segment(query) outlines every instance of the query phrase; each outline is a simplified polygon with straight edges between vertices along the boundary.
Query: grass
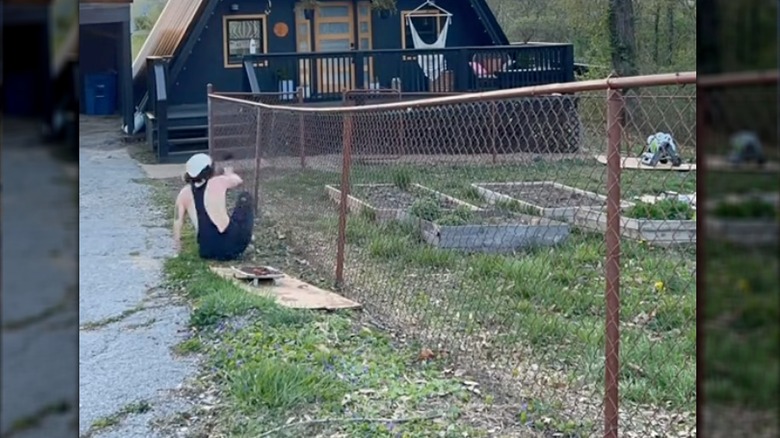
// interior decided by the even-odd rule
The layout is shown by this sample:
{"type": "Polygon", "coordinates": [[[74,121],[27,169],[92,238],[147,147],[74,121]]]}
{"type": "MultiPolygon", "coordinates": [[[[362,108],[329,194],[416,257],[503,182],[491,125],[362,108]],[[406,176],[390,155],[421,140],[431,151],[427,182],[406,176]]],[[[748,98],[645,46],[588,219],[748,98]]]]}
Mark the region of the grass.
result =
{"type": "Polygon", "coordinates": [[[107,416],[96,419],[90,426],[87,432],[80,436],[83,438],[89,438],[107,429],[117,426],[122,420],[131,415],[136,414],[143,414],[153,410],[151,405],[148,401],[141,400],[126,405],[116,412],[107,416]]]}
{"type": "MultiPolygon", "coordinates": [[[[495,400],[489,393],[476,393],[465,375],[455,376],[446,358],[436,353],[421,359],[422,345],[398,342],[386,333],[362,322],[351,314],[327,313],[285,308],[268,298],[248,294],[237,286],[211,272],[195,253],[193,239],[190,235],[185,237],[184,252],[166,262],[165,269],[168,286],[176,288],[193,301],[194,309],[189,323],[199,331],[197,335],[179,344],[176,349],[179,354],[202,353],[226,399],[220,418],[222,431],[231,436],[260,436],[282,426],[294,436],[341,433],[345,436],[451,436],[489,436],[471,416],[477,406],[488,411],[495,400]],[[327,419],[317,423],[306,423],[307,419],[327,419]]],[[[545,404],[534,402],[537,411],[517,410],[508,418],[528,433],[540,417],[555,418],[554,414],[542,408],[545,404]],[[524,423],[516,421],[523,415],[524,423]]],[[[536,427],[546,430],[560,426],[575,433],[588,425],[559,420],[545,425],[540,421],[536,427]]]]}
{"type": "Polygon", "coordinates": [[[47,417],[54,415],[58,415],[66,413],[72,409],[72,407],[68,402],[62,401],[43,406],[42,408],[30,415],[17,419],[12,423],[6,436],[12,436],[17,434],[21,434],[30,429],[39,427],[41,423],[45,421],[47,417]]]}
{"type": "MultiPolygon", "coordinates": [[[[587,368],[598,368],[602,360],[600,355],[603,348],[604,291],[602,238],[576,233],[563,245],[554,249],[528,251],[518,257],[479,254],[469,255],[437,250],[418,241],[416,234],[398,225],[382,226],[372,229],[372,225],[353,219],[349,225],[348,235],[357,246],[365,242],[368,265],[385,271],[400,272],[419,269],[431,272],[442,269],[462,273],[456,282],[458,287],[448,291],[451,303],[470,315],[464,336],[480,327],[500,326],[511,331],[511,335],[504,330],[507,343],[522,338],[538,351],[550,351],[549,360],[567,364],[574,369],[589,361],[587,368]]],[[[622,320],[632,326],[623,326],[624,345],[622,361],[642,367],[643,372],[627,373],[621,390],[624,397],[637,402],[670,403],[678,407],[692,408],[695,398],[695,368],[689,368],[695,361],[695,321],[696,309],[694,268],[695,258],[690,253],[683,259],[670,259],[668,250],[653,248],[637,243],[625,242],[623,270],[635,273],[623,280],[622,320]],[[636,265],[642,260],[642,269],[636,265]]],[[[450,317],[430,301],[412,304],[426,319],[450,317]]],[[[589,376],[595,383],[601,376],[599,372],[589,376]]]]}
{"type": "Polygon", "coordinates": [[[132,59],[135,60],[147,38],[148,33],[142,33],[138,32],[140,33],[133,34],[131,38],[132,55],[132,59]]]}
{"type": "Polygon", "coordinates": [[[717,205],[713,211],[713,215],[720,218],[741,219],[774,219],[778,217],[778,210],[776,206],[761,199],[750,198],[740,202],[722,202],[717,205]]]}
{"type": "MultiPolygon", "coordinates": [[[[473,166],[395,166],[392,171],[380,170],[362,165],[353,165],[352,176],[352,183],[397,183],[400,174],[407,183],[419,183],[436,190],[444,191],[453,196],[468,201],[481,199],[471,183],[477,182],[551,181],[606,195],[606,166],[594,166],[592,160],[567,159],[554,162],[541,161],[525,164],[521,168],[517,165],[473,166]]],[[[622,173],[621,180],[622,195],[627,198],[644,194],[659,194],[669,190],[681,193],[691,193],[696,191],[696,176],[694,172],[631,172],[627,171],[622,173]]],[[[336,174],[312,171],[301,177],[308,180],[328,178],[328,184],[338,180],[336,174]]]]}
{"type": "Polygon", "coordinates": [[[777,172],[724,172],[708,171],[705,178],[705,185],[707,189],[707,196],[711,198],[716,198],[726,194],[744,194],[754,192],[773,192],[777,191],[778,183],[777,172]]]}
{"type": "MultiPolygon", "coordinates": [[[[504,357],[529,345],[542,362],[564,370],[573,380],[582,379],[598,387],[603,378],[604,254],[603,236],[573,232],[567,242],[555,248],[539,248],[512,255],[465,254],[431,248],[421,242],[413,225],[401,223],[375,225],[368,217],[350,217],[347,230],[348,253],[347,272],[348,283],[365,302],[386,302],[383,312],[399,312],[422,324],[425,335],[448,346],[492,332],[485,357],[504,357]]],[[[693,411],[696,397],[696,327],[695,250],[691,248],[660,248],[625,239],[622,245],[621,318],[622,322],[621,393],[624,400],[693,411]]],[[[399,174],[410,176],[407,182],[418,183],[469,202],[478,200],[478,194],[470,183],[551,180],[605,195],[605,169],[588,161],[566,160],[559,162],[537,162],[522,166],[469,167],[465,166],[398,167],[390,171],[354,166],[352,183],[397,183],[399,174]]],[[[339,175],[314,171],[277,175],[263,183],[268,200],[285,204],[275,207],[289,234],[306,235],[303,242],[321,242],[336,234],[336,215],[304,219],[300,212],[334,210],[322,192],[324,184],[336,182],[339,175]]],[[[623,172],[621,188],[624,198],[667,191],[695,193],[695,173],[678,172],[623,172]]],[[[327,267],[334,260],[328,256],[318,256],[327,267]]],[[[523,210],[517,205],[505,205],[506,210],[523,210]]],[[[310,251],[303,244],[297,248],[304,254],[310,251]]]]}
{"type": "MultiPolygon", "coordinates": [[[[350,216],[347,231],[346,295],[360,301],[422,345],[403,343],[348,315],[293,312],[226,286],[223,280],[209,273],[192,253],[171,260],[166,267],[170,280],[196,303],[191,322],[200,334],[176,349],[181,354],[204,352],[230,402],[223,421],[231,436],[257,436],[292,418],[335,418],[443,414],[442,424],[430,420],[405,422],[399,426],[411,436],[440,427],[480,434],[473,430],[473,405],[491,406],[493,394],[476,395],[445,371],[452,367],[446,359],[417,362],[422,346],[441,345],[443,349],[499,365],[539,364],[564,376],[563,385],[585,386],[596,401],[603,380],[604,309],[604,237],[574,231],[566,243],[554,248],[538,248],[511,255],[463,254],[423,245],[413,224],[398,222],[377,225],[371,214],[350,216]],[[421,389],[420,381],[452,389],[435,398],[421,389]],[[234,319],[249,318],[249,324],[235,330],[224,328],[234,319]],[[219,331],[219,343],[209,338],[219,331]]],[[[658,248],[625,239],[622,246],[621,315],[621,395],[624,401],[692,412],[696,398],[695,251],[690,248],[658,248]]],[[[270,169],[261,176],[265,216],[257,229],[251,257],[315,284],[331,286],[335,259],[336,209],[324,193],[324,184],[339,184],[339,174],[309,169],[303,173],[270,169]]],[[[604,166],[569,160],[552,163],[540,161],[522,167],[408,166],[381,171],[368,167],[354,165],[352,183],[388,183],[406,187],[415,182],[475,204],[480,197],[470,183],[549,180],[604,194],[604,166]]],[[[528,395],[534,411],[513,411],[510,422],[531,415],[534,428],[542,427],[536,419],[543,415],[553,418],[550,429],[590,433],[592,424],[568,424],[570,419],[593,418],[570,410],[570,403],[556,399],[564,390],[548,388],[543,397],[535,393],[528,395]]],[[[670,191],[695,192],[695,174],[679,172],[623,172],[622,193],[626,197],[670,191]]],[[[301,426],[294,436],[313,436],[321,432],[343,432],[348,436],[387,435],[384,422],[335,423],[301,426]]],[[[543,384],[524,369],[513,368],[516,380],[529,390],[543,384]]],[[[523,211],[519,205],[507,205],[500,208],[523,211]]]]}
{"type": "Polygon", "coordinates": [[[707,294],[702,318],[707,330],[704,359],[707,363],[704,388],[708,401],[758,409],[768,409],[776,412],[778,405],[777,393],[780,388],[780,359],[780,325],[780,307],[777,290],[778,257],[773,248],[743,248],[713,241],[706,241],[707,268],[704,272],[707,294]]]}
{"type": "Polygon", "coordinates": [[[142,303],[134,307],[126,310],[117,315],[109,317],[99,320],[85,323],[80,326],[80,330],[93,330],[109,325],[119,322],[138,312],[148,309],[149,308],[142,303]]]}

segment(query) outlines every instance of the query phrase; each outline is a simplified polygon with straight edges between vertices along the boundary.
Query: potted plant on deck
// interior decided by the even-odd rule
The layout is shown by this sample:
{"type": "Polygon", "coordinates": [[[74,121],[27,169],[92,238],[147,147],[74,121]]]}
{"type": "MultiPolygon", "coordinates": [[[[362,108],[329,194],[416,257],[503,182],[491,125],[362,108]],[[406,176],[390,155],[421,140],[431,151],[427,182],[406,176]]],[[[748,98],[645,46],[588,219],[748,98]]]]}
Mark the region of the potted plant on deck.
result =
{"type": "Polygon", "coordinates": [[[291,75],[285,68],[281,68],[276,71],[276,76],[278,83],[278,90],[280,94],[280,99],[285,100],[292,100],[295,96],[295,87],[294,82],[291,75]]]}
{"type": "Polygon", "coordinates": [[[380,18],[384,19],[389,17],[391,13],[395,12],[397,9],[397,0],[371,0],[371,8],[378,12],[380,18]]]}

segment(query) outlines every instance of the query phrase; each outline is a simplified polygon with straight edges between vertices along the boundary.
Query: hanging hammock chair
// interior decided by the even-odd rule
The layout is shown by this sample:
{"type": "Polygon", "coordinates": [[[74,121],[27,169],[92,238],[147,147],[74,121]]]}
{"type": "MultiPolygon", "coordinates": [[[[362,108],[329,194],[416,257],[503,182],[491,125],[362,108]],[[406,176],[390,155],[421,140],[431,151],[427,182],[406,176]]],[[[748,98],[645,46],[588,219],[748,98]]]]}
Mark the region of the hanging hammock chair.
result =
{"type": "MultiPolygon", "coordinates": [[[[407,23],[411,32],[413,43],[415,49],[440,49],[445,48],[449,29],[451,22],[452,14],[436,5],[430,1],[426,1],[425,3],[417,8],[407,15],[407,23]],[[428,5],[430,5],[441,11],[446,17],[446,21],[436,41],[431,44],[425,43],[421,38],[413,22],[414,13],[428,5]]],[[[443,54],[426,54],[417,56],[417,61],[427,78],[434,81],[437,80],[442,73],[447,70],[447,66],[445,58],[443,54]]]]}

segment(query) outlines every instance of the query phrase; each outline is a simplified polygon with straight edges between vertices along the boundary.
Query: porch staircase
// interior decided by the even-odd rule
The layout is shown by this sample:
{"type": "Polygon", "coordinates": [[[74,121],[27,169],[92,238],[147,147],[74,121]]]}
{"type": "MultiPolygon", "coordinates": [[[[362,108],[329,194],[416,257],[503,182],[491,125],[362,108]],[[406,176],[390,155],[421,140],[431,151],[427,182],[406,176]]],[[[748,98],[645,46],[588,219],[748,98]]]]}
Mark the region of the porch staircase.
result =
{"type": "Polygon", "coordinates": [[[167,114],[166,139],[167,146],[163,147],[162,154],[159,149],[160,133],[160,124],[152,111],[145,112],[145,124],[148,143],[156,154],[160,163],[184,163],[193,153],[204,152],[208,151],[208,126],[206,104],[200,105],[181,105],[168,108],[167,114]]]}
{"type": "MultiPolygon", "coordinates": [[[[184,163],[192,154],[209,151],[207,104],[191,104],[170,107],[167,112],[167,126],[162,127],[152,112],[146,112],[145,119],[147,142],[156,154],[159,163],[163,164],[184,163]],[[165,143],[160,151],[160,129],[165,131],[162,137],[165,143]]],[[[231,154],[235,159],[246,158],[254,153],[254,148],[246,146],[255,144],[255,135],[254,130],[248,132],[242,121],[236,119],[230,115],[215,116],[215,122],[220,128],[220,134],[212,140],[217,142],[221,154],[231,154]]],[[[222,156],[214,158],[222,159],[222,156]]]]}

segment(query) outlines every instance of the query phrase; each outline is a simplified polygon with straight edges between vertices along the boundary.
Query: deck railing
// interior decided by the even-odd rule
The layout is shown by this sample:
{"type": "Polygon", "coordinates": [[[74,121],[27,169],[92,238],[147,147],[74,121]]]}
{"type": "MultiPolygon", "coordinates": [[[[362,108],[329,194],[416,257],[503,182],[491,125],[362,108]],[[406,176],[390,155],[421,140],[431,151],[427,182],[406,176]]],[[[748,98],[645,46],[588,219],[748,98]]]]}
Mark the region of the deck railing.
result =
{"type": "Polygon", "coordinates": [[[574,81],[573,45],[568,44],[498,46],[400,50],[359,50],[339,52],[281,53],[250,55],[244,58],[244,92],[280,92],[290,101],[296,100],[296,88],[302,87],[306,101],[339,100],[343,90],[393,88],[406,92],[449,93],[476,92],[574,81]]]}

